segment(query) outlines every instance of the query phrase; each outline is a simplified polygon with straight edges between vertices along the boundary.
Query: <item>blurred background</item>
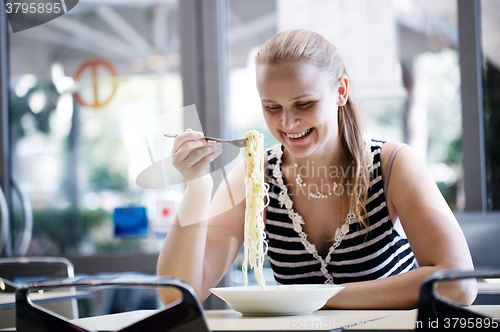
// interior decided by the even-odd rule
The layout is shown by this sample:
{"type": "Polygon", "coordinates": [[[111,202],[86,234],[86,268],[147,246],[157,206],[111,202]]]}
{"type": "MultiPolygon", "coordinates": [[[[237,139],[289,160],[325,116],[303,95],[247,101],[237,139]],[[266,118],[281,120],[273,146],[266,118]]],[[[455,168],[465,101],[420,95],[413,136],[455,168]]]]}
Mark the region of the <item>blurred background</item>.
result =
{"type": "MultiPolygon", "coordinates": [[[[442,0],[359,0],[355,1],[327,0],[80,0],[77,6],[63,16],[37,27],[13,33],[6,21],[2,29],[2,145],[1,184],[10,214],[2,220],[0,256],[63,256],[73,261],[77,274],[134,272],[154,275],[157,256],[183,192],[183,185],[162,189],[142,189],[136,183],[137,176],[147,167],[170,153],[168,143],[158,143],[163,133],[155,123],[158,118],[176,132],[184,130],[193,121],[199,121],[208,137],[240,138],[251,128],[264,132],[266,148],[278,143],[266,129],[255,84],[254,58],[260,46],[279,31],[304,27],[319,32],[337,46],[345,62],[354,87],[353,96],[362,107],[369,136],[379,139],[403,141],[415,148],[425,160],[446,200],[466,230],[477,230],[482,221],[495,231],[500,225],[500,167],[500,2],[493,0],[470,1],[442,0]],[[196,104],[199,119],[187,118],[177,110],[196,104]]],[[[235,286],[243,281],[236,263],[223,283],[235,286]]],[[[474,256],[477,265],[496,265],[485,258],[474,256]]],[[[467,235],[472,251],[476,242],[467,235]]],[[[494,245],[482,238],[481,245],[494,245]]],[[[227,159],[227,173],[233,164],[227,159]]],[[[272,283],[272,272],[266,274],[272,283]]]]}

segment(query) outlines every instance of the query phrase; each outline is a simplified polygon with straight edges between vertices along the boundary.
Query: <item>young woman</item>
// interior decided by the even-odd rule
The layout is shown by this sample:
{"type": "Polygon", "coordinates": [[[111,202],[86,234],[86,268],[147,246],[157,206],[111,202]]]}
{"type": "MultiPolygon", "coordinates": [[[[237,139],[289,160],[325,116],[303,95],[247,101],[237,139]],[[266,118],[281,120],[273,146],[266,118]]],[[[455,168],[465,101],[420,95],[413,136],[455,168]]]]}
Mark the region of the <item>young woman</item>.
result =
{"type": "MultiPolygon", "coordinates": [[[[349,97],[350,82],[336,48],[319,34],[305,30],[293,30],[277,34],[263,46],[257,57],[257,85],[267,126],[280,144],[267,151],[266,169],[270,200],[264,216],[268,245],[268,255],[276,280],[281,284],[322,283],[344,284],[346,288],[328,301],[326,308],[363,309],[413,308],[417,306],[421,282],[434,272],[443,269],[473,270],[473,265],[466,241],[457,222],[423,163],[409,146],[367,139],[363,132],[357,108],[349,97]]],[[[245,207],[245,163],[241,161],[228,176],[228,182],[238,204],[232,208],[223,184],[211,201],[212,181],[209,175],[201,176],[204,168],[221,153],[221,145],[205,141],[202,133],[188,130],[176,138],[173,149],[174,165],[189,182],[175,223],[167,237],[159,257],[158,274],[179,277],[193,286],[202,301],[209,295],[209,288],[216,286],[233,262],[242,244],[245,207]]],[[[463,304],[471,304],[476,296],[475,282],[440,284],[438,292],[463,304]]],[[[168,293],[161,293],[162,299],[168,302],[168,293]]]]}

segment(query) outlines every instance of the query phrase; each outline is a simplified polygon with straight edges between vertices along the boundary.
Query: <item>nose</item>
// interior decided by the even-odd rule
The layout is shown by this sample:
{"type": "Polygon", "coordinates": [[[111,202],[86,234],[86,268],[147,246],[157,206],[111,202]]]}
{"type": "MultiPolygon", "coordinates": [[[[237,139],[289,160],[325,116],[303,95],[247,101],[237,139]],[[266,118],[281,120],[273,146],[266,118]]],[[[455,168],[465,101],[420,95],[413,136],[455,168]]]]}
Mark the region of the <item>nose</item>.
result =
{"type": "Polygon", "coordinates": [[[298,115],[296,113],[291,110],[287,109],[284,109],[282,113],[281,122],[281,124],[285,130],[289,130],[296,126],[296,125],[300,123],[300,118],[296,116],[298,115]]]}

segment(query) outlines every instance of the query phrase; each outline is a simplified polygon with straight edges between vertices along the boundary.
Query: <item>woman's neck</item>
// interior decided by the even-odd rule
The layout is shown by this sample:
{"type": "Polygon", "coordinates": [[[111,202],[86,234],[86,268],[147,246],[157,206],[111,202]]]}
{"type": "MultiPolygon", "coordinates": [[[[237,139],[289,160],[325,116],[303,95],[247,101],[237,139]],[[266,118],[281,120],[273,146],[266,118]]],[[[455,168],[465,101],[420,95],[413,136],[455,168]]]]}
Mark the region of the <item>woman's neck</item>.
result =
{"type": "Polygon", "coordinates": [[[285,149],[283,155],[282,160],[283,166],[308,167],[306,168],[315,167],[338,168],[344,167],[345,163],[343,155],[341,146],[340,139],[337,139],[328,146],[326,146],[320,151],[312,154],[306,157],[300,158],[295,157],[285,149]]]}

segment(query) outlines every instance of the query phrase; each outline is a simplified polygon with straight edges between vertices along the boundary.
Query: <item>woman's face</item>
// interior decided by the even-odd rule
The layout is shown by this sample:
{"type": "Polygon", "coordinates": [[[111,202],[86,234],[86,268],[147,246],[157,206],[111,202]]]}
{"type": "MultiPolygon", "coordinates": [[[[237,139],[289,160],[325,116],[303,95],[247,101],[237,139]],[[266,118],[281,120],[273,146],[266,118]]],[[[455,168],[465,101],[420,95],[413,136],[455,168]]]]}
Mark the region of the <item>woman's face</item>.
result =
{"type": "Polygon", "coordinates": [[[295,158],[302,158],[319,153],[332,153],[338,144],[338,124],[337,120],[338,106],[345,104],[343,97],[347,98],[347,78],[333,85],[326,73],[315,65],[306,61],[297,62],[285,62],[277,65],[263,64],[257,66],[257,86],[260,96],[266,123],[274,137],[280,141],[295,158]]]}

